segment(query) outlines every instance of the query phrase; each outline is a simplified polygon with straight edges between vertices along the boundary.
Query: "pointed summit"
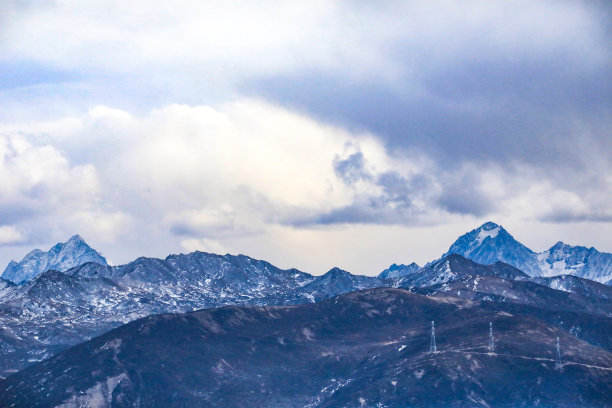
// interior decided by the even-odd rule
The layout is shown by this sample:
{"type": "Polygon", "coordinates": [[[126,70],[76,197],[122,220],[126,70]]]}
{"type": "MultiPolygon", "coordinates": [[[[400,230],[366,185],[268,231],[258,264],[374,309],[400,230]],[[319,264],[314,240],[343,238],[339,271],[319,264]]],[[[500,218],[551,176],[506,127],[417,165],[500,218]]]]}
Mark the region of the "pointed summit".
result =
{"type": "Polygon", "coordinates": [[[86,244],[84,240],[79,234],[74,234],[66,243],[66,244],[71,243],[79,243],[86,244]]]}
{"type": "Polygon", "coordinates": [[[444,256],[452,254],[459,254],[478,263],[487,265],[500,261],[507,263],[514,266],[531,275],[539,276],[541,272],[535,253],[516,240],[500,225],[490,221],[485,223],[481,226],[463,235],[454,242],[444,256]]]}
{"type": "Polygon", "coordinates": [[[36,249],[27,254],[19,263],[11,261],[3,273],[2,278],[15,283],[21,283],[26,282],[38,275],[51,269],[60,271],[64,271],[76,266],[89,262],[94,262],[106,266],[108,265],[106,259],[88,245],[78,233],[64,243],[59,243],[55,245],[47,252],[36,249]]]}
{"type": "Polygon", "coordinates": [[[551,276],[569,274],[593,280],[602,283],[606,283],[612,276],[612,254],[599,252],[593,247],[589,248],[582,246],[573,246],[559,241],[548,250],[537,255],[542,271],[541,276],[551,276]]]}
{"type": "Polygon", "coordinates": [[[319,276],[303,287],[302,292],[314,301],[316,301],[357,290],[385,286],[385,282],[377,278],[368,276],[356,275],[337,267],[334,267],[324,274],[319,276]]]}
{"type": "Polygon", "coordinates": [[[348,278],[349,279],[354,275],[347,271],[337,267],[334,267],[325,273],[322,277],[326,277],[330,279],[348,278]]]}

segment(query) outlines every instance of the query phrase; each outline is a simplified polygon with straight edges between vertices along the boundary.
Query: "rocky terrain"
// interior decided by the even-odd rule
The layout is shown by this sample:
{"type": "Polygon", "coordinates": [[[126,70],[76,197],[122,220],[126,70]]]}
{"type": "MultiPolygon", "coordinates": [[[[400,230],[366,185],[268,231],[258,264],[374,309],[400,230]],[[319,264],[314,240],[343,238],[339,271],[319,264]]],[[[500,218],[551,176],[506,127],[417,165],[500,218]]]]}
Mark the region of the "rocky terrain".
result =
{"type": "Polygon", "coordinates": [[[196,252],[169,256],[165,259],[141,258],[120,267],[82,261],[99,254],[77,236],[45,253],[34,250],[18,265],[26,279],[0,280],[0,379],[0,406],[28,407],[219,406],[313,407],[352,406],[399,407],[410,406],[555,407],[559,406],[608,407],[611,393],[612,287],[604,284],[611,275],[607,253],[559,243],[539,255],[522,245],[497,224],[488,223],[460,237],[440,259],[423,266],[394,264],[376,277],[359,276],[335,267],[320,277],[294,269],[285,270],[249,257],[196,252]],[[431,320],[436,321],[437,353],[429,353],[431,320]],[[487,349],[488,323],[495,327],[495,351],[487,349]],[[558,335],[563,351],[560,367],[553,342],[558,335]],[[57,264],[64,270],[44,269],[57,264]],[[504,399],[502,383],[509,391],[504,399]]]}
{"type": "MultiPolygon", "coordinates": [[[[133,407],[236,407],[441,407],[610,407],[612,391],[612,354],[610,346],[584,339],[538,316],[542,309],[530,307],[509,311],[505,302],[473,300],[451,296],[424,296],[400,289],[382,288],[354,292],[314,304],[272,307],[227,307],[182,314],[164,314],[137,320],[26,369],[1,383],[0,405],[10,407],[133,407]],[[431,321],[435,321],[437,350],[430,353],[431,321]],[[493,327],[493,350],[489,346],[489,322],[493,327]],[[560,342],[560,360],[556,353],[556,338],[560,342]]],[[[599,321],[589,313],[578,313],[587,326],[596,320],[602,333],[612,331],[612,322],[609,318],[599,321]]]]}
{"type": "Polygon", "coordinates": [[[184,255],[173,255],[164,259],[140,258],[126,265],[113,267],[90,263],[62,272],[51,270],[20,286],[0,279],[0,375],[5,376],[35,362],[46,358],[72,345],[82,342],[128,322],[153,314],[173,312],[185,312],[212,307],[241,304],[258,305],[280,305],[312,302],[360,289],[384,286],[389,283],[376,278],[354,275],[336,268],[324,275],[316,277],[294,269],[282,270],[266,262],[244,256],[218,255],[200,252],[184,255]]]}

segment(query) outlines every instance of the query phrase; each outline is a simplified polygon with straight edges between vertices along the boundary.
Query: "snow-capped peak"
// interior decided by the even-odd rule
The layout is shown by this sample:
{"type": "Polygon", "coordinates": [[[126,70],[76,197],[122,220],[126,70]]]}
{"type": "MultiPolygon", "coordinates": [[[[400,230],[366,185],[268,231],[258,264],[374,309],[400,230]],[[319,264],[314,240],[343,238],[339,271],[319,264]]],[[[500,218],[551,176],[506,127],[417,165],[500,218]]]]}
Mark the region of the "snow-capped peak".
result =
{"type": "Polygon", "coordinates": [[[69,240],[65,243],[81,243],[85,244],[85,242],[83,238],[78,234],[76,234],[69,238],[69,240]]]}
{"type": "Polygon", "coordinates": [[[501,226],[492,222],[486,222],[481,226],[463,235],[456,240],[444,256],[455,253],[463,256],[481,264],[491,264],[497,261],[503,261],[525,272],[531,276],[552,276],[564,274],[570,274],[604,283],[609,281],[612,277],[612,254],[600,253],[594,248],[589,248],[582,246],[573,246],[560,241],[544,252],[536,253],[519,242],[501,226]]]}
{"type": "Polygon", "coordinates": [[[94,262],[102,265],[107,266],[107,260],[87,244],[80,235],[74,235],[69,240],[64,243],[59,243],[55,245],[47,252],[36,249],[27,254],[19,263],[12,261],[9,263],[2,275],[2,278],[17,283],[27,282],[36,276],[51,269],[60,271],[64,271],[76,266],[89,262],[94,262]]]}
{"type": "Polygon", "coordinates": [[[489,221],[477,228],[463,235],[456,240],[444,256],[455,253],[482,264],[491,264],[497,261],[502,261],[518,268],[524,271],[530,275],[540,276],[540,267],[532,251],[516,240],[500,225],[489,221]]]}

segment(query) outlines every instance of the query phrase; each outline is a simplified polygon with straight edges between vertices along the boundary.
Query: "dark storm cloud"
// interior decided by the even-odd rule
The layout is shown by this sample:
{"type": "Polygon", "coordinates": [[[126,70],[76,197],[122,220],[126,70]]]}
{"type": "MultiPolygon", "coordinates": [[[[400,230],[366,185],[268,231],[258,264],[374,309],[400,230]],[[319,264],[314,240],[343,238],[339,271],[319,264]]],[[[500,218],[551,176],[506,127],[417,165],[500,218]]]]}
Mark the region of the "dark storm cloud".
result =
{"type": "MultiPolygon", "coordinates": [[[[243,83],[243,90],[302,110],[328,121],[352,128],[369,130],[384,137],[390,147],[403,149],[416,147],[452,165],[468,160],[512,162],[516,160],[532,162],[537,161],[549,165],[565,161],[575,154],[574,147],[588,134],[595,149],[612,158],[612,143],[607,131],[612,122],[612,36],[603,17],[611,8],[603,3],[585,3],[583,7],[591,25],[590,35],[579,38],[564,34],[565,30],[575,30],[571,16],[567,16],[568,21],[546,21],[550,17],[546,12],[534,18],[531,25],[557,26],[542,30],[541,37],[560,37],[553,40],[523,36],[510,15],[501,34],[489,32],[489,27],[462,27],[445,31],[448,37],[416,39],[407,33],[392,40],[386,46],[387,57],[402,74],[390,81],[383,80],[384,72],[371,71],[369,77],[356,80],[348,72],[312,71],[295,72],[284,76],[263,77],[243,83]]],[[[551,2],[548,6],[551,10],[568,4],[551,2]]],[[[562,165],[571,165],[581,160],[573,160],[562,165]]]]}
{"type": "Polygon", "coordinates": [[[486,191],[481,191],[482,182],[475,173],[468,173],[457,177],[446,177],[440,196],[436,199],[436,204],[447,211],[451,213],[466,215],[472,215],[480,217],[487,215],[496,209],[496,203],[487,195],[486,191]]]}
{"type": "MultiPolygon", "coordinates": [[[[430,203],[450,213],[482,217],[499,210],[500,205],[476,172],[461,171],[465,166],[484,169],[493,164],[509,175],[521,173],[523,185],[506,186],[506,197],[521,193],[528,183],[538,181],[582,198],[582,208],[557,210],[552,209],[539,215],[539,219],[550,222],[588,221],[611,221],[608,212],[597,210],[605,200],[590,193],[599,188],[612,194],[607,174],[612,168],[612,36],[608,18],[612,7],[606,2],[576,3],[550,2],[530,22],[530,29],[539,25],[543,27],[541,36],[524,36],[509,16],[507,26],[492,34],[487,26],[447,32],[448,38],[424,38],[421,44],[411,35],[396,37],[386,45],[385,52],[398,74],[391,80],[381,72],[374,71],[357,79],[348,71],[309,70],[252,79],[243,83],[243,91],[301,110],[322,120],[354,130],[371,132],[382,137],[390,151],[400,156],[405,152],[419,151],[431,157],[436,163],[435,174],[429,174],[440,183],[441,191],[430,203]],[[571,12],[556,21],[548,12],[569,5],[576,6],[587,26],[577,31],[571,12]]],[[[386,186],[382,196],[361,200],[324,216],[319,222],[394,222],[412,217],[410,198],[417,191],[408,180],[380,175],[375,183],[386,186]],[[390,185],[403,189],[400,195],[386,189],[390,185]],[[390,216],[388,203],[393,201],[395,214],[390,216]]],[[[334,163],[337,174],[347,182],[372,176],[364,175],[363,156],[356,154],[345,161],[334,163]]]]}
{"type": "Polygon", "coordinates": [[[413,95],[410,90],[392,89],[372,83],[354,83],[340,76],[309,73],[291,77],[266,79],[251,83],[246,86],[251,92],[307,112],[325,120],[350,128],[367,130],[383,136],[391,148],[407,149],[415,147],[451,164],[469,160],[510,162],[514,160],[539,161],[549,165],[574,155],[573,147],[587,134],[591,135],[594,146],[612,151],[609,135],[600,131],[611,124],[612,96],[612,70],[610,66],[595,72],[568,66],[567,61],[559,59],[540,67],[508,64],[501,66],[495,61],[449,67],[431,67],[418,84],[426,91],[420,95],[413,95]]]}

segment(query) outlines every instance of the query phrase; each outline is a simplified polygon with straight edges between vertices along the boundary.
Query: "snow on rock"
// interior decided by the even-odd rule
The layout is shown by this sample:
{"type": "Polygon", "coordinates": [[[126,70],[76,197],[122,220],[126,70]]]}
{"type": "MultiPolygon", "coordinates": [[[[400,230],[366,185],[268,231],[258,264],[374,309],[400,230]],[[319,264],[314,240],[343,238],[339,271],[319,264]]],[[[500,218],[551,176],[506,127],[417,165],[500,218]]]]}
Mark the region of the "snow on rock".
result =
{"type": "Polygon", "coordinates": [[[105,408],[111,406],[113,391],[119,383],[127,378],[126,373],[121,373],[123,374],[107,378],[106,381],[97,383],[96,385],[90,388],[82,395],[74,395],[69,399],[65,401],[56,408],[105,408]]]}
{"type": "Polygon", "coordinates": [[[487,238],[493,239],[497,236],[500,230],[500,226],[495,226],[492,228],[486,228],[483,226],[480,230],[476,238],[478,245],[482,244],[483,241],[487,238]]]}
{"type": "Polygon", "coordinates": [[[89,262],[93,262],[107,267],[107,262],[105,258],[92,248],[78,235],[74,235],[66,243],[58,243],[46,252],[36,249],[27,254],[20,262],[11,261],[6,268],[2,275],[3,279],[19,284],[29,281],[38,275],[49,270],[65,271],[69,269],[89,262]]]}
{"type": "Polygon", "coordinates": [[[497,261],[505,262],[523,271],[533,277],[547,277],[559,275],[570,274],[603,283],[612,280],[612,254],[602,253],[593,248],[588,248],[580,246],[571,246],[559,241],[548,250],[540,253],[536,253],[516,240],[501,226],[492,222],[487,222],[481,226],[459,237],[442,257],[453,253],[461,255],[481,264],[491,264],[497,261]]]}

